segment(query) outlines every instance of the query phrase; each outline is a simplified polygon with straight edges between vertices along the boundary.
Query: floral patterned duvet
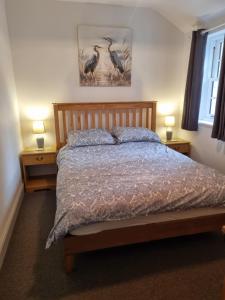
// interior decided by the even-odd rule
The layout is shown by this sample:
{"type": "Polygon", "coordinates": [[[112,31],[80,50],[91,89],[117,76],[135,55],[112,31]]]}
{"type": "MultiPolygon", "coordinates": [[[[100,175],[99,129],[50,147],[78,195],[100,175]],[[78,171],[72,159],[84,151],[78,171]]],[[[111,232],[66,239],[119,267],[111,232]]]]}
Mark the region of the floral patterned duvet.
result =
{"type": "Polygon", "coordinates": [[[225,206],[225,176],[217,171],[198,163],[183,155],[159,143],[151,142],[131,142],[117,145],[105,145],[70,148],[66,146],[60,150],[57,160],[59,169],[57,179],[57,207],[54,226],[48,237],[46,248],[50,247],[53,242],[79,227],[99,222],[122,220],[155,213],[190,209],[195,208],[225,206]]]}

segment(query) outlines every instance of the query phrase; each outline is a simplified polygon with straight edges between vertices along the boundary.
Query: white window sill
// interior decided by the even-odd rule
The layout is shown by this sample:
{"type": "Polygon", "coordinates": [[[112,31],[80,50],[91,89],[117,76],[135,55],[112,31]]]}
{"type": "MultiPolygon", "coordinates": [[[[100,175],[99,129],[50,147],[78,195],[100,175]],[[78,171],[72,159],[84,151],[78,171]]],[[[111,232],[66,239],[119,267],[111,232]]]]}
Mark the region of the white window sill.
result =
{"type": "Polygon", "coordinates": [[[213,122],[203,120],[199,120],[198,123],[199,125],[203,125],[208,127],[212,127],[213,126],[213,122]]]}

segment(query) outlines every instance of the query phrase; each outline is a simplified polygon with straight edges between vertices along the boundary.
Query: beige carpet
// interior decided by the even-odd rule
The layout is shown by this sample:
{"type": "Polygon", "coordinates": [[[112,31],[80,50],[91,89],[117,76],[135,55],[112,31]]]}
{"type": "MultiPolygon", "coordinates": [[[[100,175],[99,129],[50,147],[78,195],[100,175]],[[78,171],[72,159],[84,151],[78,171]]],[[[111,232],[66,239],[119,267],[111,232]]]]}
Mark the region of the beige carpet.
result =
{"type": "Polygon", "coordinates": [[[86,254],[81,254],[76,257],[76,270],[69,276],[64,273],[62,250],[62,243],[57,244],[47,251],[44,249],[46,239],[54,220],[55,202],[55,196],[53,192],[44,191],[26,195],[24,200],[3,267],[0,272],[0,300],[40,299],[63,299],[67,300],[88,299],[114,299],[187,300],[212,300],[221,299],[223,279],[225,275],[225,244],[220,234],[207,234],[190,237],[185,237],[132,246],[93,252],[86,254]]]}

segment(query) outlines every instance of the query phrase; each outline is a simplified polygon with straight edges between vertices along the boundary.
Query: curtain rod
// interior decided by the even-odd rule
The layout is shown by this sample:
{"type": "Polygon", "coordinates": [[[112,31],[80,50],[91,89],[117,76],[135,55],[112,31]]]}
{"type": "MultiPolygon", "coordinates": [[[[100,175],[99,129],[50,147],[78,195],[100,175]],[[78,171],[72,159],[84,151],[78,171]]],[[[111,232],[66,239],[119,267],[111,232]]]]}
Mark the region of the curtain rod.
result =
{"type": "Polygon", "coordinates": [[[206,30],[202,31],[202,35],[203,34],[213,31],[222,27],[225,27],[225,23],[219,25],[206,30]]]}

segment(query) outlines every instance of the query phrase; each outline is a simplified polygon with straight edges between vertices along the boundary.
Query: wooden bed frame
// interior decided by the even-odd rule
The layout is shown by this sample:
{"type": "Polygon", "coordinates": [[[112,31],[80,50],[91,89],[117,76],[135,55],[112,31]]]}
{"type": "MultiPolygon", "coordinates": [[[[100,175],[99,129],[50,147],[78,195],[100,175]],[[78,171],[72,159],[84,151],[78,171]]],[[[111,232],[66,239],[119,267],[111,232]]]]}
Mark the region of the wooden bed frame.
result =
{"type": "MultiPolygon", "coordinates": [[[[166,212],[165,217],[153,222],[150,224],[127,227],[109,230],[87,235],[69,235],[64,238],[64,247],[65,267],[67,274],[73,270],[74,262],[74,254],[100,249],[150,241],[167,238],[213,231],[220,230],[225,223],[225,209],[213,209],[212,207],[211,212],[195,214],[188,217],[175,219],[168,219],[166,212]]],[[[96,103],[54,103],[55,130],[56,132],[56,144],[58,150],[66,144],[68,130],[75,130],[93,128],[105,128],[109,130],[115,125],[126,126],[139,126],[146,127],[154,131],[156,128],[156,101],[147,101],[145,102],[118,102],[96,103]]]]}

